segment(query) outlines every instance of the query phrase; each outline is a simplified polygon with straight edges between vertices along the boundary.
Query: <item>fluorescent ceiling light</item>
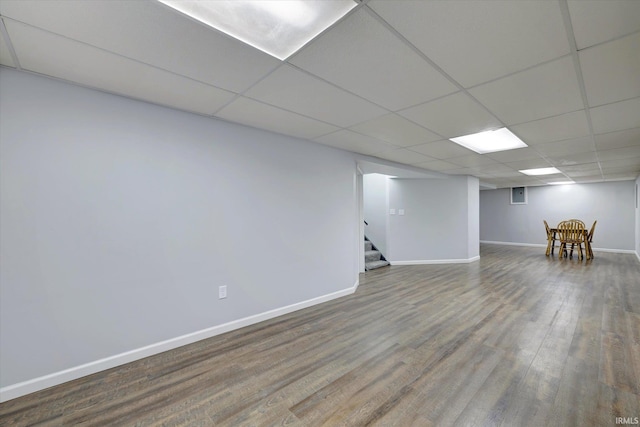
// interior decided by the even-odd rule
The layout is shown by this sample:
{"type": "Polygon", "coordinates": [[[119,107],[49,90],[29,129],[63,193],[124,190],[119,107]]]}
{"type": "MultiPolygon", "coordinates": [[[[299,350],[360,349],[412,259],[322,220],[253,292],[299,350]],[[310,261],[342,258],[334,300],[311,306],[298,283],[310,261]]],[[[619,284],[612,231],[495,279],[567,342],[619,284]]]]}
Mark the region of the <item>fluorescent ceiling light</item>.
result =
{"type": "Polygon", "coordinates": [[[575,182],[573,181],[561,181],[557,182],[550,182],[547,184],[554,185],[566,185],[575,184],[575,182]]]}
{"type": "Polygon", "coordinates": [[[527,147],[527,145],[505,127],[497,130],[487,131],[449,139],[450,140],[480,154],[509,150],[518,148],[527,147]]]}
{"type": "Polygon", "coordinates": [[[556,174],[561,173],[561,171],[554,167],[549,167],[547,168],[539,168],[533,169],[519,170],[521,173],[532,176],[545,175],[556,174]]]}
{"type": "Polygon", "coordinates": [[[357,5],[353,0],[158,0],[166,5],[279,59],[284,60],[296,52],[311,40],[342,17],[357,5]]]}

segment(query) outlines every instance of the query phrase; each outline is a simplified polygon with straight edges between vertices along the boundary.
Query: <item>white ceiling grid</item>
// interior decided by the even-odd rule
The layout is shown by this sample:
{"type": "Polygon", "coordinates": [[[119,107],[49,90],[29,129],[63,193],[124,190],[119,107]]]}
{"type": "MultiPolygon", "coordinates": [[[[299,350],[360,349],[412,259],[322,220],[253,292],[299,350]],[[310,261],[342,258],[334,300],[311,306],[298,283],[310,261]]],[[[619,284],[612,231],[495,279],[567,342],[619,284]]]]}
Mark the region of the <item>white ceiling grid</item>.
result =
{"type": "Polygon", "coordinates": [[[470,174],[494,186],[538,185],[571,179],[577,182],[635,179],[640,172],[640,1],[636,0],[473,0],[449,1],[373,0],[361,2],[353,11],[287,60],[281,61],[170,9],[157,1],[1,0],[0,5],[0,64],[104,91],[272,131],[445,174],[470,174]],[[447,138],[507,126],[530,147],[481,155],[450,142],[447,138]],[[531,177],[518,173],[518,169],[555,166],[563,173],[545,177],[531,177]]]}

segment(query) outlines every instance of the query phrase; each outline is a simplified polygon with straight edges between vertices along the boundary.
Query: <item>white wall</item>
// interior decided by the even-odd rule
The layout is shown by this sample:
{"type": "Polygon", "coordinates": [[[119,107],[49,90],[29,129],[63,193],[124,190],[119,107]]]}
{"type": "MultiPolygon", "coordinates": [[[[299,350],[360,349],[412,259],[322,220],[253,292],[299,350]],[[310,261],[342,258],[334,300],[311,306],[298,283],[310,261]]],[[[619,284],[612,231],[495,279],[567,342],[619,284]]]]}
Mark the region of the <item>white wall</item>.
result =
{"type": "Polygon", "coordinates": [[[479,251],[477,227],[472,230],[476,223],[470,219],[478,210],[477,200],[478,184],[477,179],[464,176],[458,176],[445,179],[389,179],[389,209],[404,209],[405,215],[389,215],[388,251],[391,262],[397,264],[407,263],[444,262],[454,261],[465,262],[477,256],[479,251]],[[475,187],[475,195],[470,194],[475,187]]]}
{"type": "Polygon", "coordinates": [[[387,248],[388,192],[388,185],[389,177],[386,175],[373,173],[375,174],[365,174],[363,178],[363,183],[364,195],[363,199],[364,213],[364,219],[369,224],[365,226],[365,234],[369,240],[371,240],[378,250],[386,257],[388,253],[387,248]]]}
{"type": "MultiPolygon", "coordinates": [[[[0,372],[5,401],[16,384],[78,368],[79,375],[91,372],[77,367],[107,358],[113,365],[127,360],[121,354],[200,331],[316,299],[352,292],[358,276],[354,247],[358,234],[356,219],[355,160],[349,153],[295,139],[122,98],[7,69],[0,70],[2,124],[0,138],[0,302],[0,372]],[[228,299],[218,300],[218,285],[228,285],[228,299]]],[[[58,377],[69,380],[75,373],[58,377]]]]}
{"type": "Polygon", "coordinates": [[[480,192],[480,240],[532,244],[546,244],[546,237],[543,223],[544,219],[552,226],[565,219],[580,218],[590,228],[594,220],[598,220],[594,240],[594,248],[618,250],[634,250],[636,245],[634,233],[630,231],[635,229],[634,210],[634,181],[611,182],[557,186],[528,187],[528,205],[510,205],[510,189],[484,190],[480,192]]]}
{"type": "Polygon", "coordinates": [[[467,202],[468,210],[468,233],[467,237],[468,241],[468,249],[467,258],[472,259],[480,256],[479,249],[480,242],[479,225],[479,199],[480,195],[479,186],[479,180],[474,177],[467,177],[467,184],[468,188],[467,192],[468,204],[467,202]]]}
{"type": "Polygon", "coordinates": [[[640,260],[640,175],[636,180],[636,198],[635,202],[636,206],[636,254],[640,260]]]}

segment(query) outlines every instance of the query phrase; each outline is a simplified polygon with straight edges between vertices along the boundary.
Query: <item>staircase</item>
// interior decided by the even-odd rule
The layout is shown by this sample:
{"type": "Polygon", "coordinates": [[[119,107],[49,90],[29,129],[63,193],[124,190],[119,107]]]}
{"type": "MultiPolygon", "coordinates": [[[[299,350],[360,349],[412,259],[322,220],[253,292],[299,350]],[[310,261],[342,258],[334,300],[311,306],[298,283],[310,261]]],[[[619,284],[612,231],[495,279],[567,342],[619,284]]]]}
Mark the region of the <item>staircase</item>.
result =
{"type": "Polygon", "coordinates": [[[365,238],[365,271],[371,270],[390,265],[390,263],[384,259],[384,256],[373,246],[372,242],[365,238]]]}

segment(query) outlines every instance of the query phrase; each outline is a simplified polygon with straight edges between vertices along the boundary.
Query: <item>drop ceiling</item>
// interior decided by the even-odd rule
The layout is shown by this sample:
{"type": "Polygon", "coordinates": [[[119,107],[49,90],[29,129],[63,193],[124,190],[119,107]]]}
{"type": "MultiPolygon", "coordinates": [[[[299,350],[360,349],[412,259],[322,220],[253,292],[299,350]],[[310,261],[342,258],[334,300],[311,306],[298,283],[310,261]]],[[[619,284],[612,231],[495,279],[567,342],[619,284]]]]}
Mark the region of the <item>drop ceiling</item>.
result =
{"type": "Polygon", "coordinates": [[[635,179],[640,173],[640,0],[427,1],[373,0],[360,2],[349,14],[283,62],[181,14],[154,0],[91,0],[1,0],[0,5],[0,64],[140,100],[301,138],[425,170],[452,175],[471,175],[494,187],[542,185],[556,181],[594,182],[635,179]],[[521,138],[528,148],[479,155],[448,140],[454,137],[505,126],[521,138]],[[563,173],[529,178],[517,170],[553,166],[563,173]]]}

